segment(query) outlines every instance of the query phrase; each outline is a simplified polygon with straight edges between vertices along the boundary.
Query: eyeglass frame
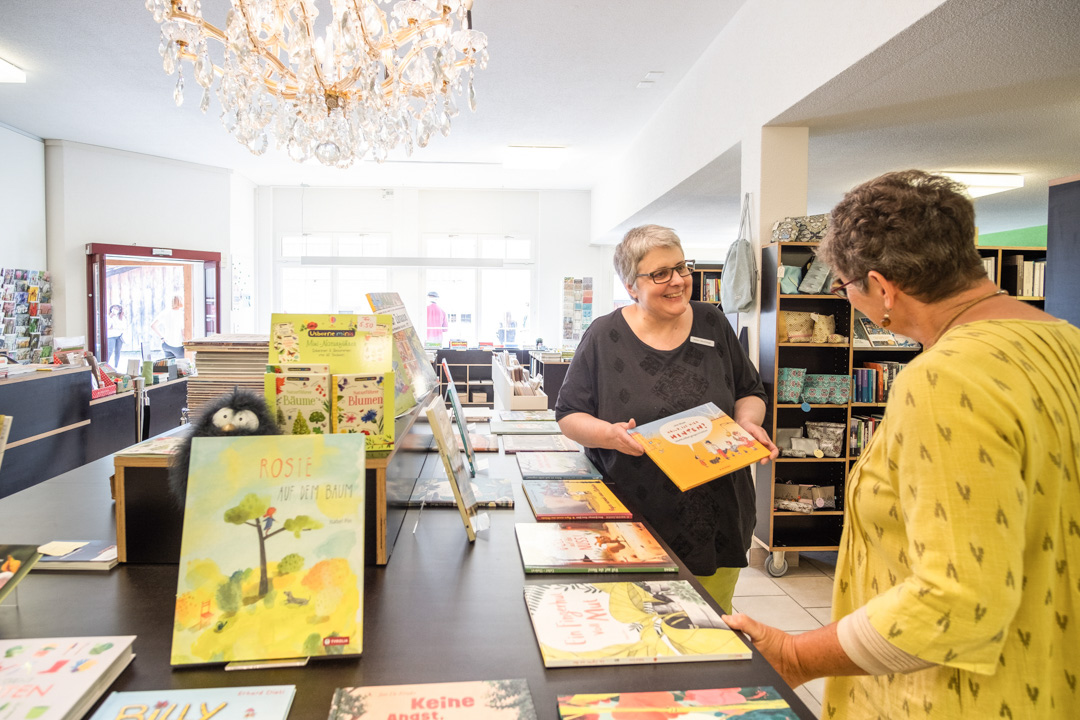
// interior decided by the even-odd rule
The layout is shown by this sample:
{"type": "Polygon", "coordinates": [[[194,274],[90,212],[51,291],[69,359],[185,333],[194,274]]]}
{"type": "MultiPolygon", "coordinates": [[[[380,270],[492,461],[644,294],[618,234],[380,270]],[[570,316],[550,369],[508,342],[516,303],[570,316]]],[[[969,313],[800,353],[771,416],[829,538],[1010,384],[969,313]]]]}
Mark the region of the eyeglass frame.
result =
{"type": "MultiPolygon", "coordinates": [[[[848,294],[845,288],[850,285],[857,282],[859,278],[857,278],[844,283],[829,288],[829,293],[843,299],[848,299],[848,294]]],[[[833,281],[835,283],[839,278],[833,281]]]]}
{"type": "Polygon", "coordinates": [[[692,259],[685,260],[673,267],[660,268],[650,273],[638,273],[634,278],[648,277],[656,284],[666,284],[670,283],[676,273],[681,277],[687,277],[692,274],[696,261],[692,259]],[[665,272],[669,273],[667,279],[663,280],[657,280],[655,276],[665,272]],[[688,271],[684,274],[681,272],[677,272],[679,267],[683,267],[688,271]]]}

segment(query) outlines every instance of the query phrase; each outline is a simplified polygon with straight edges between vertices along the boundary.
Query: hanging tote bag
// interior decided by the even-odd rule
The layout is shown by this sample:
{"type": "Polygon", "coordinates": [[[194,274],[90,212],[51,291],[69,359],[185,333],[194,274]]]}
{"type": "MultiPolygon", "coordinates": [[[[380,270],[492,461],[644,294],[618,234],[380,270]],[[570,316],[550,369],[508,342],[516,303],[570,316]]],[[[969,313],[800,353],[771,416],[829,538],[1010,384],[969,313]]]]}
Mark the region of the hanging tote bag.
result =
{"type": "Polygon", "coordinates": [[[748,192],[744,198],[740,226],[740,235],[730,246],[724,263],[721,287],[721,300],[722,308],[725,313],[746,312],[753,310],[755,303],[755,293],[757,278],[756,262],[750,240],[749,213],[750,195],[748,192]]]}

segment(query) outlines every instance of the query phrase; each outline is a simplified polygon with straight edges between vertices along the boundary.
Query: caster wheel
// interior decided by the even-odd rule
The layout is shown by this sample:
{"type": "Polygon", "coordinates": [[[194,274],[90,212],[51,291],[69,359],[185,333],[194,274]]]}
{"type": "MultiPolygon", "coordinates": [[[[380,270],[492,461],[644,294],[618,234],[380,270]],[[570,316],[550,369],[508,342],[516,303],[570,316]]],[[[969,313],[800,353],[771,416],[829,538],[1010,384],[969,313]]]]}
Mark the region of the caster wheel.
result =
{"type": "Polygon", "coordinates": [[[775,563],[775,557],[771,556],[765,560],[764,566],[769,575],[776,577],[782,577],[787,571],[789,566],[786,559],[781,559],[779,563],[775,563]]]}

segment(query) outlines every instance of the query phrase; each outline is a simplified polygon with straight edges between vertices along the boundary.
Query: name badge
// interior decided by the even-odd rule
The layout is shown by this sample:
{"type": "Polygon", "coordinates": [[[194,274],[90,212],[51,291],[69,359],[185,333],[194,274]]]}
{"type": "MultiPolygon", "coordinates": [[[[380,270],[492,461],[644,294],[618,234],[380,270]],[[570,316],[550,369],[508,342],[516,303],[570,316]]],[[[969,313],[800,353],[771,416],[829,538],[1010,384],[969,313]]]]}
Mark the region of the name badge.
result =
{"type": "Polygon", "coordinates": [[[710,347],[714,347],[716,343],[712,340],[698,337],[690,335],[690,342],[710,347]]]}

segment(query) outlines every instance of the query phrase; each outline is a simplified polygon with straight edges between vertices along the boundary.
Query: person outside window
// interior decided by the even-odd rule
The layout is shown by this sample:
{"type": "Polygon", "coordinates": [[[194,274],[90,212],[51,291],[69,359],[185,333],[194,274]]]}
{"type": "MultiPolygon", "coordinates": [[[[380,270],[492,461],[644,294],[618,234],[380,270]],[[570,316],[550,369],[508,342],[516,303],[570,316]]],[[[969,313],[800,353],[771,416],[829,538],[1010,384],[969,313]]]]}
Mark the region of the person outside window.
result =
{"type": "Polygon", "coordinates": [[[427,341],[430,343],[436,343],[442,345],[444,335],[448,329],[446,312],[442,309],[438,303],[439,295],[437,291],[432,291],[428,292],[429,304],[427,307],[427,341]]]}
{"type": "Polygon", "coordinates": [[[114,369],[118,369],[118,365],[124,341],[129,329],[129,324],[122,306],[117,303],[110,306],[107,321],[107,361],[114,369]]]}
{"type": "Polygon", "coordinates": [[[150,326],[152,331],[161,339],[162,347],[166,358],[184,358],[184,327],[185,323],[183,299],[179,296],[173,296],[170,307],[163,310],[155,317],[150,326]]]}

